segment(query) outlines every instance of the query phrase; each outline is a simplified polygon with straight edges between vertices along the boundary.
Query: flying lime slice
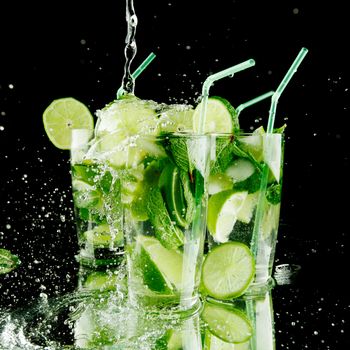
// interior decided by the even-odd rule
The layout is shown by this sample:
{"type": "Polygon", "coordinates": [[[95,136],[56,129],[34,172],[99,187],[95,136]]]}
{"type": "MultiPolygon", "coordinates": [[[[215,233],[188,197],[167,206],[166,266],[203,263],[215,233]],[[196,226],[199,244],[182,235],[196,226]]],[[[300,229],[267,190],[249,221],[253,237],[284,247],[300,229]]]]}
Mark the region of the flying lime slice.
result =
{"type": "Polygon", "coordinates": [[[45,110],[43,114],[43,122],[46,133],[52,143],[58,148],[67,150],[70,149],[71,143],[71,129],[89,129],[93,132],[94,124],[93,118],[87,107],[82,103],[73,98],[69,97],[70,98],[63,98],[53,101],[45,110]]]}
{"type": "Polygon", "coordinates": [[[144,249],[143,258],[149,262],[144,261],[143,267],[143,271],[148,274],[143,276],[145,280],[152,284],[152,289],[156,291],[159,286],[164,288],[163,280],[166,282],[167,286],[178,291],[182,289],[182,272],[183,258],[182,254],[176,251],[165,248],[156,238],[152,237],[139,235],[136,239],[136,244],[138,244],[144,249]]]}
{"type": "MultiPolygon", "coordinates": [[[[246,315],[241,311],[229,305],[220,305],[206,302],[201,316],[203,320],[207,323],[208,328],[212,334],[227,343],[238,343],[238,344],[247,342],[251,337],[253,333],[253,329],[250,321],[246,315]]],[[[240,347],[234,348],[226,347],[210,347],[210,350],[217,349],[223,350],[236,349],[241,349],[240,347]]],[[[244,346],[242,349],[246,349],[244,346]]]]}
{"type": "Polygon", "coordinates": [[[228,242],[217,246],[209,252],[203,264],[202,277],[203,286],[207,293],[209,295],[217,299],[221,299],[223,300],[235,298],[243,294],[250,284],[253,279],[255,272],[255,265],[253,257],[248,246],[239,242],[228,242]]]}
{"type": "MultiPolygon", "coordinates": [[[[238,120],[236,112],[232,105],[225,99],[220,97],[215,96],[208,98],[207,109],[205,124],[204,129],[204,133],[232,133],[239,129],[238,120]]],[[[195,132],[199,132],[199,124],[201,115],[202,103],[199,103],[195,109],[193,116],[193,129],[195,132]]]]}
{"type": "Polygon", "coordinates": [[[245,200],[249,192],[245,191],[236,192],[233,190],[227,190],[225,191],[219,192],[211,196],[208,202],[208,210],[207,223],[208,229],[210,233],[217,242],[223,243],[228,241],[231,232],[237,220],[237,216],[244,203],[245,200]]]}

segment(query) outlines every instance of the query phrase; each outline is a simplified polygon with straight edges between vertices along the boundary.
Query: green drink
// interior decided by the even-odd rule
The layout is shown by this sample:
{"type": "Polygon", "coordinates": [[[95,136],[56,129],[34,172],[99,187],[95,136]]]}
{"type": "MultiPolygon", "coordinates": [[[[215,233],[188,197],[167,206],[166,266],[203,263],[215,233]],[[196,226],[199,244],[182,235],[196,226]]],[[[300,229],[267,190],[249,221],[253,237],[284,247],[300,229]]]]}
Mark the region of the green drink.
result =
{"type": "Polygon", "coordinates": [[[81,264],[93,266],[116,265],[120,263],[124,252],[123,236],[120,219],[116,216],[108,215],[108,208],[111,202],[120,204],[120,191],[119,184],[115,182],[112,174],[112,170],[107,165],[96,161],[86,160],[86,154],[90,146],[89,143],[91,134],[90,130],[84,129],[72,129],[71,158],[71,167],[73,199],[78,237],[79,251],[78,259],[81,264]]]}
{"type": "Polygon", "coordinates": [[[280,208],[282,179],[283,135],[279,132],[267,134],[260,128],[251,134],[221,135],[213,136],[213,144],[211,170],[208,189],[209,193],[207,226],[210,252],[207,257],[203,267],[203,286],[207,293],[214,298],[227,300],[238,297],[245,293],[259,294],[271,286],[272,281],[271,275],[277,236],[280,208]],[[267,187],[262,189],[261,185],[264,173],[267,174],[267,187]],[[266,152],[267,148],[273,151],[266,152]]]}

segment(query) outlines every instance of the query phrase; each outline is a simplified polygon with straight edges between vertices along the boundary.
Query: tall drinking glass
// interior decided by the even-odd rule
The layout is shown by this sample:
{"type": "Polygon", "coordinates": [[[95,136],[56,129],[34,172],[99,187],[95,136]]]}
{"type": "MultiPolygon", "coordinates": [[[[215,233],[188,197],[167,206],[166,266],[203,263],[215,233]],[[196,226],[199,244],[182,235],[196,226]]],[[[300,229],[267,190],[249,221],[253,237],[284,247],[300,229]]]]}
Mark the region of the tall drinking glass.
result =
{"type": "Polygon", "coordinates": [[[207,224],[209,247],[210,252],[203,267],[203,276],[204,288],[209,295],[214,298],[228,300],[239,296],[244,293],[257,294],[263,293],[274,284],[271,276],[278,230],[281,199],[281,195],[283,160],[283,133],[267,134],[261,128],[250,134],[230,135],[212,135],[211,165],[208,186],[209,195],[207,224]],[[217,274],[221,274],[221,280],[226,280],[223,284],[217,283],[217,274]],[[263,179],[267,174],[267,186],[262,185],[263,179]],[[220,250],[216,247],[225,248],[220,250]]]}
{"type": "Polygon", "coordinates": [[[77,258],[81,264],[96,267],[102,267],[120,264],[124,254],[121,211],[120,202],[120,185],[113,174],[113,169],[109,167],[107,163],[96,159],[87,158],[86,155],[89,149],[93,131],[86,129],[72,129],[71,158],[71,167],[73,198],[75,216],[78,235],[79,253],[77,258]],[[107,209],[113,204],[113,208],[118,208],[118,212],[114,209],[113,214],[107,209]]]}
{"type": "MultiPolygon", "coordinates": [[[[123,149],[125,162],[123,167],[116,171],[116,178],[120,183],[121,192],[123,227],[128,275],[128,294],[131,304],[152,307],[159,310],[164,308],[179,311],[194,310],[200,306],[198,291],[199,286],[206,226],[207,194],[206,188],[209,166],[210,136],[181,133],[169,133],[161,136],[137,135],[123,149]]],[[[121,149],[117,149],[116,154],[120,155],[121,149]]],[[[111,211],[118,209],[111,206],[111,211]]]]}

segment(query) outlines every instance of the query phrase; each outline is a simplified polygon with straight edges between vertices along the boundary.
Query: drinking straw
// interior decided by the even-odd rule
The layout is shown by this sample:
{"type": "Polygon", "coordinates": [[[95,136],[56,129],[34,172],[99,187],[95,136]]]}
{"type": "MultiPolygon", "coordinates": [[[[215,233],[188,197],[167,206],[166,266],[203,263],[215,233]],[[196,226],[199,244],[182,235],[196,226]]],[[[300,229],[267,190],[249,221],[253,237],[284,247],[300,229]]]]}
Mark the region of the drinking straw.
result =
{"type": "Polygon", "coordinates": [[[263,94],[248,101],[239,105],[236,109],[237,118],[239,116],[242,111],[243,110],[248,107],[265,99],[271,97],[274,93],[274,91],[270,91],[268,92],[263,94]]]}
{"type": "MultiPolygon", "coordinates": [[[[132,79],[136,79],[145,69],[153,60],[156,56],[152,51],[148,56],[141,64],[131,75],[132,79]]],[[[117,98],[120,98],[124,91],[122,86],[118,89],[117,94],[117,98]]]]}
{"type": "Polygon", "coordinates": [[[199,134],[204,134],[204,127],[206,119],[207,104],[208,102],[209,90],[211,86],[214,82],[223,78],[229,76],[233,77],[234,74],[238,72],[246,69],[255,65],[255,61],[252,59],[248,60],[241,63],[226,69],[208,76],[203,85],[202,90],[202,101],[201,112],[199,120],[199,124],[197,129],[199,134]]]}
{"type": "MultiPolygon", "coordinates": [[[[273,134],[273,130],[274,124],[277,105],[279,98],[299,66],[306,55],[308,51],[306,48],[302,48],[298,55],[289,69],[282,81],[273,95],[271,101],[269,116],[266,135],[266,141],[268,141],[271,134],[273,134]]],[[[267,186],[268,178],[268,166],[265,161],[263,170],[257,207],[256,213],[256,217],[254,225],[252,238],[251,247],[253,253],[257,264],[258,256],[257,257],[258,251],[259,233],[263,217],[264,212],[265,198],[265,194],[267,186]]],[[[266,157],[269,158],[272,152],[272,142],[267,142],[265,153],[266,157]]]]}

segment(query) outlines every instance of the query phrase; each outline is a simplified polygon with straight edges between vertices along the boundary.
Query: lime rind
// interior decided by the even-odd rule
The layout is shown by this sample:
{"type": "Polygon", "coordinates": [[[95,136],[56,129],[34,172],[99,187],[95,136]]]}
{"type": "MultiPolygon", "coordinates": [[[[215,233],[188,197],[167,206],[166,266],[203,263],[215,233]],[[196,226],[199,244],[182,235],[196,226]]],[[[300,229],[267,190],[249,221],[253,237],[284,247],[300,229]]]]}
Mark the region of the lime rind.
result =
{"type": "MultiPolygon", "coordinates": [[[[233,106],[226,99],[216,96],[208,98],[206,118],[204,128],[204,133],[235,133],[239,128],[237,114],[233,106]]],[[[198,132],[199,123],[201,116],[202,106],[202,102],[196,106],[193,116],[193,131],[198,132]]]]}
{"type": "Polygon", "coordinates": [[[206,302],[201,316],[206,323],[210,332],[223,341],[227,343],[241,344],[246,342],[253,336],[253,327],[247,315],[240,310],[228,305],[219,305],[206,302]]]}

